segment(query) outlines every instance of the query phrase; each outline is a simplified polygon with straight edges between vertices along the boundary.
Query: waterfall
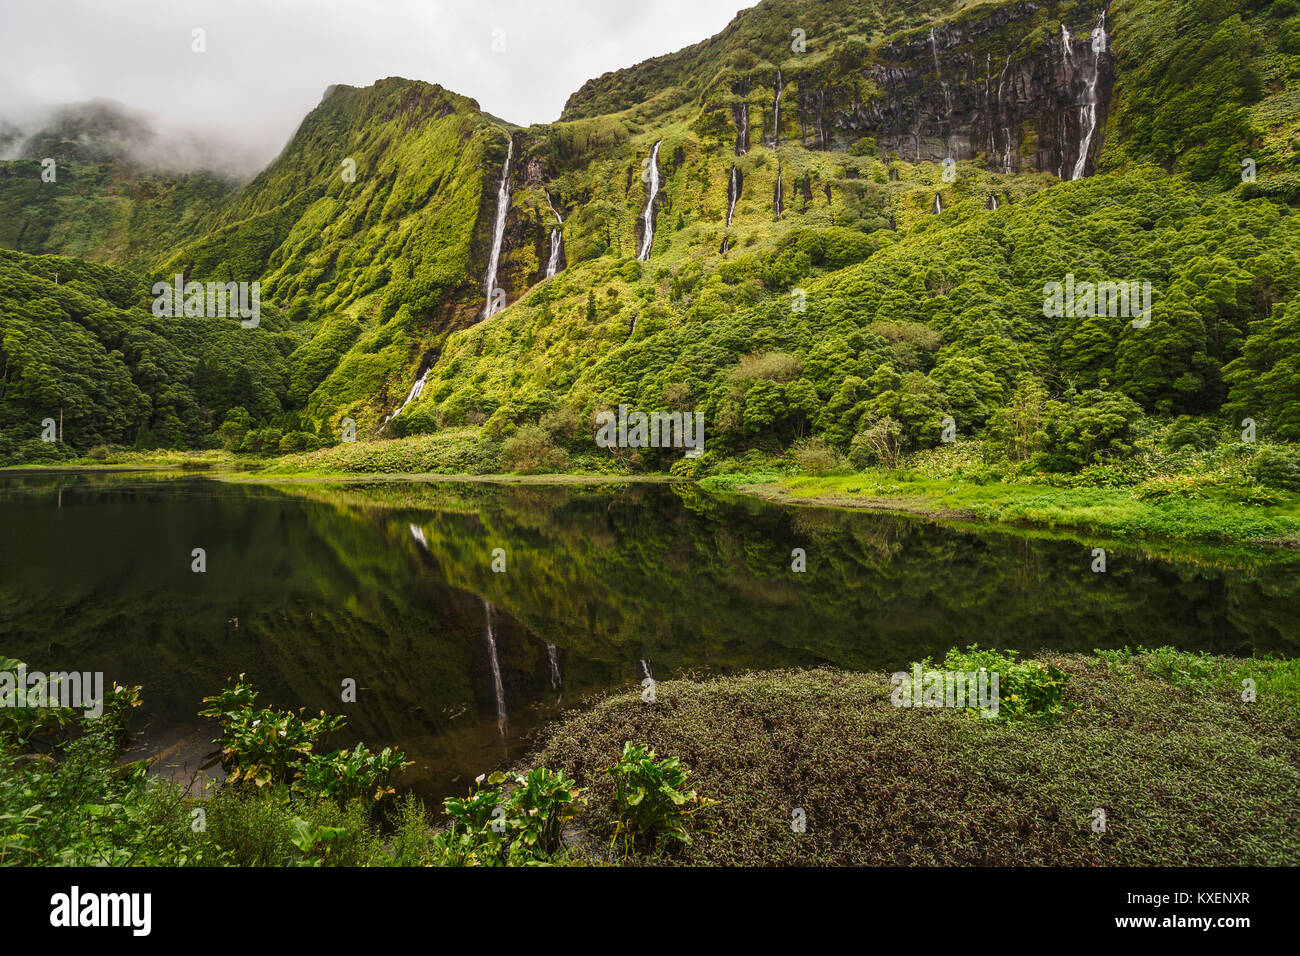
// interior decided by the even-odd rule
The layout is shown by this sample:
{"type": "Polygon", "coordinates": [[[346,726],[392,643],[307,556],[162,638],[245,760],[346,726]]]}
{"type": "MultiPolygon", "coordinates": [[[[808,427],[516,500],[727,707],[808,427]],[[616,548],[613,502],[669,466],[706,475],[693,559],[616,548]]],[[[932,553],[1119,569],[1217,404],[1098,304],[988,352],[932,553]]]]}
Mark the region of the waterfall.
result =
{"type": "Polygon", "coordinates": [[[726,220],[726,227],[731,227],[735,206],[739,195],[738,176],[738,172],[737,167],[733,164],[731,171],[729,183],[729,205],[726,220]]]}
{"type": "Polygon", "coordinates": [[[998,202],[995,195],[990,194],[989,199],[989,203],[988,208],[991,210],[996,210],[998,207],[998,202]]]}
{"type": "Polygon", "coordinates": [[[654,145],[650,159],[648,170],[650,174],[648,196],[647,202],[643,216],[644,222],[644,231],[642,245],[637,257],[640,261],[648,261],[653,243],[654,233],[654,205],[660,186],[657,159],[662,140],[658,140],[654,145]]]}
{"type": "Polygon", "coordinates": [[[783,171],[781,166],[778,162],[778,172],[775,190],[774,204],[775,214],[775,218],[779,220],[783,210],[783,171]]]}
{"type": "Polygon", "coordinates": [[[1098,109],[1097,89],[1101,68],[1101,55],[1105,50],[1107,36],[1105,28],[1105,11],[1100,16],[1097,25],[1091,33],[1093,56],[1093,62],[1087,83],[1087,103],[1080,108],[1081,139],[1078,156],[1070,180],[1076,180],[1083,177],[1093,137],[1096,129],[1098,109]]]}
{"type": "MultiPolygon", "coordinates": [[[[559,227],[550,231],[550,256],[547,269],[546,277],[553,277],[559,270],[559,264],[563,242],[562,231],[559,227]]],[[[553,204],[547,192],[546,196],[548,203],[560,226],[564,225],[563,220],[553,204]]]]}
{"type": "Polygon", "coordinates": [[[1064,59],[1067,66],[1071,64],[1072,53],[1071,36],[1066,26],[1062,22],[1061,29],[1064,51],[1064,59]]]}
{"type": "Polygon", "coordinates": [[[653,679],[647,660],[641,658],[639,662],[643,672],[643,679],[648,678],[653,679]]]}
{"type": "MultiPolygon", "coordinates": [[[[1011,55],[1009,54],[999,77],[997,92],[998,114],[999,118],[1005,118],[1004,97],[1004,91],[1006,83],[1006,76],[1010,66],[1011,55]]],[[[1003,125],[1004,144],[1002,160],[1003,172],[1008,174],[1013,171],[1011,163],[1012,145],[1011,131],[1009,125],[1003,125]]]]}
{"type": "Polygon", "coordinates": [[[513,142],[512,137],[509,141],[507,156],[503,168],[498,191],[496,218],[494,228],[492,246],[485,282],[486,302],[484,317],[487,318],[494,314],[494,296],[506,218],[509,210],[510,196],[509,170],[513,152],[513,142]]]}
{"type": "Polygon", "coordinates": [[[779,143],[779,104],[784,84],[782,74],[780,68],[777,68],[774,102],[773,143],[774,149],[779,143]]]}
{"type": "Polygon", "coordinates": [[[936,76],[938,79],[944,96],[946,113],[950,121],[952,111],[951,97],[949,86],[943,78],[937,53],[937,42],[934,29],[932,26],[929,32],[929,37],[936,76]]]}
{"type": "Polygon", "coordinates": [[[942,204],[940,195],[936,192],[932,211],[934,215],[942,214],[942,204]]]}
{"type": "Polygon", "coordinates": [[[633,316],[627,341],[630,341],[635,332],[636,327],[639,319],[639,312],[633,316]]]}
{"type": "Polygon", "coordinates": [[[426,551],[430,550],[423,530],[418,525],[412,524],[408,525],[411,534],[421,547],[423,547],[426,551]]]}
{"type": "Polygon", "coordinates": [[[552,688],[559,691],[561,684],[561,678],[556,645],[552,643],[546,644],[550,666],[550,676],[552,688]]]}
{"type": "Polygon", "coordinates": [[[741,102],[737,111],[738,135],[735,153],[738,157],[747,154],[749,139],[749,117],[748,102],[741,102]]]}
{"type": "Polygon", "coordinates": [[[431,364],[419,377],[411,388],[406,398],[396,410],[386,417],[378,430],[382,432],[387,423],[396,418],[403,410],[420,396],[432,368],[431,364]]]}
{"type": "Polygon", "coordinates": [[[488,646],[496,700],[498,719],[498,727],[503,743],[507,740],[507,721],[503,685],[494,630],[494,608],[487,600],[483,599],[485,611],[485,639],[488,646]]]}

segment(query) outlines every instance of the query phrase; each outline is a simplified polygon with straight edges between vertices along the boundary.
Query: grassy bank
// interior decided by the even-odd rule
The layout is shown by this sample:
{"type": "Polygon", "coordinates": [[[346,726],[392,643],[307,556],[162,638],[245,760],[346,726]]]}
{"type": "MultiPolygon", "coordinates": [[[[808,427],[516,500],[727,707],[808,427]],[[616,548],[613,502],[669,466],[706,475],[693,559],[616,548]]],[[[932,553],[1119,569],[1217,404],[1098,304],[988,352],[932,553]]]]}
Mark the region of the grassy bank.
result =
{"type": "Polygon", "coordinates": [[[1267,507],[1220,497],[1191,497],[1174,494],[1144,501],[1129,488],[1099,487],[1066,488],[1016,482],[977,483],[958,479],[908,479],[885,473],[866,472],[844,476],[814,476],[728,475],[704,480],[706,488],[736,491],[787,504],[873,509],[1015,525],[1088,531],[1118,537],[1157,537],[1253,543],[1300,548],[1300,494],[1280,493],[1267,507]]]}
{"type": "Polygon", "coordinates": [[[590,832],[599,838],[615,826],[602,810],[612,783],[599,772],[628,740],[645,740],[658,752],[678,755],[692,773],[692,786],[720,802],[706,814],[707,826],[683,855],[658,855],[654,861],[717,865],[1247,865],[1300,863],[1300,721],[1300,663],[1211,658],[1165,651],[1147,654],[1039,655],[1070,675],[1062,699],[1073,712],[1052,723],[980,719],[962,711],[892,707],[889,676],[828,670],[763,672],[715,679],[661,682],[652,706],[633,693],[612,697],[554,729],[537,759],[546,766],[562,768],[591,789],[590,832]],[[1240,681],[1249,676],[1257,683],[1258,701],[1245,704],[1240,681]],[[794,810],[804,810],[807,832],[793,832],[794,810]],[[1092,832],[1098,809],[1105,813],[1105,833],[1092,832]]]}
{"type": "Polygon", "coordinates": [[[218,452],[99,450],[96,457],[18,469],[144,467],[221,470],[268,481],[363,478],[526,481],[544,483],[621,479],[696,480],[707,490],[740,492],[788,504],[883,510],[1011,526],[1072,530],[1121,539],[1149,538],[1300,548],[1300,447],[1288,445],[1234,446],[1170,451],[1152,443],[1127,459],[1088,466],[1073,472],[1046,472],[998,459],[983,442],[971,441],[911,453],[892,466],[855,467],[831,448],[815,443],[777,455],[750,452],[741,457],[678,459],[669,474],[632,455],[566,452],[539,438],[513,437],[499,443],[486,437],[482,428],[468,427],[381,441],[342,443],[313,451],[273,457],[218,452]]]}

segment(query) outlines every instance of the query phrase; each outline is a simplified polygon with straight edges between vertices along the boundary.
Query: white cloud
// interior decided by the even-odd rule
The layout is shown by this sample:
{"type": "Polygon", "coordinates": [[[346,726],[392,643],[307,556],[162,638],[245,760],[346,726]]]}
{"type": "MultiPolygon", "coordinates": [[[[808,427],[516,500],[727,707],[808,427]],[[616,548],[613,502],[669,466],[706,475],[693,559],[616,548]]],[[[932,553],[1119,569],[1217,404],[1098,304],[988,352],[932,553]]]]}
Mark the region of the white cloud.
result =
{"type": "Polygon", "coordinates": [[[483,110],[520,125],[556,120],[568,96],[590,78],[703,40],[722,29],[748,0],[110,0],[43,0],[39,3],[0,2],[0,117],[18,117],[38,107],[107,97],[157,117],[164,128],[218,138],[239,155],[253,154],[263,163],[273,157],[330,84],[365,86],[390,75],[433,82],[478,101],[483,110]],[[192,53],[192,30],[206,29],[207,53],[192,53]],[[505,53],[493,52],[494,30],[504,30],[505,53]]]}

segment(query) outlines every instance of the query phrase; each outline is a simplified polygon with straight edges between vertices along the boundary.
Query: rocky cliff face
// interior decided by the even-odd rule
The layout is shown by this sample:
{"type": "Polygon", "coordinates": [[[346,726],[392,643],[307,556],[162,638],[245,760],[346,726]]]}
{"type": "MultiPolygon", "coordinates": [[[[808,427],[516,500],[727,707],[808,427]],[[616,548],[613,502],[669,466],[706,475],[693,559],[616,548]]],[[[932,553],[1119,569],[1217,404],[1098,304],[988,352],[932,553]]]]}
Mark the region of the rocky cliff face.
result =
{"type": "MultiPolygon", "coordinates": [[[[912,32],[883,46],[849,74],[825,67],[803,72],[787,67],[781,75],[783,95],[779,114],[774,93],[762,114],[762,141],[797,139],[810,149],[845,150],[862,137],[875,137],[879,151],[910,161],[970,160],[982,155],[988,168],[999,172],[1046,171],[1067,179],[1092,173],[1113,83],[1113,70],[1103,5],[1083,3],[1058,22],[1047,4],[1025,1],[912,32]]],[[[775,72],[769,77],[735,84],[732,91],[744,97],[752,121],[755,95],[743,87],[773,90],[778,80],[775,72]]],[[[743,107],[733,103],[732,114],[739,119],[743,107]]]]}

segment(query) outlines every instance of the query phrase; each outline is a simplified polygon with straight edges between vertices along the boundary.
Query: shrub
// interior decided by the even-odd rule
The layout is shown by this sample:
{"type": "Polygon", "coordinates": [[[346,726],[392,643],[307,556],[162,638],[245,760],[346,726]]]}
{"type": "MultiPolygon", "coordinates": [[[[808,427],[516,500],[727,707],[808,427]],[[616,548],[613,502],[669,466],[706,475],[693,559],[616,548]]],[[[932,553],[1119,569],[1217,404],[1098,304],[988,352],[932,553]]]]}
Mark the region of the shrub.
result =
{"type": "MultiPolygon", "coordinates": [[[[1024,720],[1053,721],[1065,715],[1073,708],[1063,703],[1062,697],[1069,675],[1053,665],[1047,665],[1031,660],[1015,662],[1016,651],[981,650],[974,643],[964,651],[955,648],[948,651],[943,661],[942,670],[969,673],[983,670],[998,675],[998,702],[997,719],[1005,721],[1024,720]]],[[[927,657],[919,663],[923,672],[935,667],[927,657]]]]}
{"type": "Polygon", "coordinates": [[[891,417],[883,416],[872,423],[852,439],[849,452],[849,461],[852,466],[859,469],[878,464],[891,468],[896,467],[906,441],[901,424],[891,417]]]}
{"type": "Polygon", "coordinates": [[[1249,467],[1250,475],[1263,485],[1291,491],[1300,491],[1300,456],[1290,450],[1275,446],[1266,446],[1258,452],[1249,467]]]}
{"type": "Polygon", "coordinates": [[[814,437],[800,440],[792,446],[790,454],[799,471],[813,476],[824,476],[843,469],[844,463],[842,456],[835,449],[820,438],[814,437]]]}
{"type": "Polygon", "coordinates": [[[548,432],[542,427],[535,425],[524,425],[502,443],[501,464],[504,470],[527,474],[545,471],[560,471],[567,466],[567,454],[561,449],[555,447],[548,432]]]}
{"type": "Polygon", "coordinates": [[[351,750],[317,753],[325,737],[345,725],[346,717],[324,715],[304,719],[302,708],[296,713],[255,707],[257,692],[240,677],[218,694],[203,699],[207,707],[198,714],[216,718],[220,724],[219,751],[207,765],[219,763],[227,773],[226,784],[252,783],[257,788],[283,784],[308,795],[330,797],[341,803],[364,794],[372,794],[375,803],[395,793],[389,782],[393,774],[409,764],[401,752],[387,748],[374,755],[361,743],[351,750]]]}
{"type": "Polygon", "coordinates": [[[448,829],[434,838],[434,850],[441,866],[522,865],[543,861],[560,849],[564,823],[578,813],[576,802],[581,792],[564,773],[538,768],[513,778],[513,788],[507,793],[501,787],[509,778],[502,771],[478,779],[466,798],[445,798],[444,807],[449,819],[448,829]]]}
{"type": "Polygon", "coordinates": [[[635,841],[653,851],[660,836],[677,840],[681,846],[690,843],[695,813],[716,803],[685,789],[689,773],[675,756],[661,760],[645,746],[626,742],[619,760],[608,772],[613,776],[618,821],[613,841],[623,837],[625,859],[635,841]]]}

